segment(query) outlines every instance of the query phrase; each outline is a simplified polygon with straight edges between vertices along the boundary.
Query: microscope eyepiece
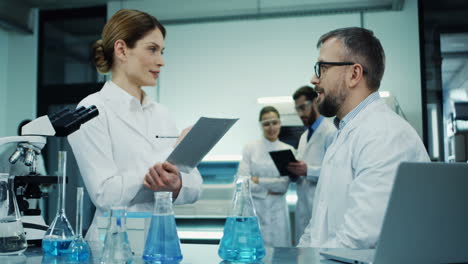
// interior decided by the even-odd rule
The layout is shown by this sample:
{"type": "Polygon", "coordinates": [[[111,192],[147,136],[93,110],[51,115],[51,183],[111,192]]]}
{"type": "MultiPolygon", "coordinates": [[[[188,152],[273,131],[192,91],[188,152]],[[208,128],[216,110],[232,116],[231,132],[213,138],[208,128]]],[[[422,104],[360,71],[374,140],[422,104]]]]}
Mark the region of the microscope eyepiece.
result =
{"type": "Polygon", "coordinates": [[[99,114],[99,112],[96,106],[93,105],[87,108],[83,106],[78,108],[73,112],[69,110],[65,113],[62,111],[62,115],[52,121],[51,121],[54,128],[56,132],[55,136],[63,137],[67,136],[72,133],[79,129],[81,125],[95,117],[99,114]]]}
{"type": "Polygon", "coordinates": [[[75,115],[79,116],[83,113],[85,113],[89,110],[86,107],[82,106],[78,108],[72,113],[75,115]]]}
{"type": "Polygon", "coordinates": [[[80,117],[80,121],[82,124],[85,123],[95,117],[99,115],[99,112],[96,106],[92,105],[94,106],[90,106],[84,114],[80,117]]]}
{"type": "Polygon", "coordinates": [[[70,112],[71,111],[67,108],[65,108],[61,110],[56,113],[52,114],[49,118],[51,122],[52,123],[64,116],[66,114],[70,112]]]}

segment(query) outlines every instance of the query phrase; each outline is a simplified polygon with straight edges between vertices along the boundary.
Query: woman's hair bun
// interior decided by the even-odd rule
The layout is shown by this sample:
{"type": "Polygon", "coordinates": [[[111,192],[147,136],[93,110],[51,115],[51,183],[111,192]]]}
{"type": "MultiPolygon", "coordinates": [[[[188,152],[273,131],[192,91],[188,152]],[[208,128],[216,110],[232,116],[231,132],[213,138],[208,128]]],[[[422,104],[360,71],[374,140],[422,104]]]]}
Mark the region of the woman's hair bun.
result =
{"type": "Polygon", "coordinates": [[[103,74],[108,73],[111,68],[111,63],[106,57],[104,51],[103,43],[101,39],[99,39],[94,43],[92,48],[93,48],[94,61],[96,68],[99,72],[103,74]]]}

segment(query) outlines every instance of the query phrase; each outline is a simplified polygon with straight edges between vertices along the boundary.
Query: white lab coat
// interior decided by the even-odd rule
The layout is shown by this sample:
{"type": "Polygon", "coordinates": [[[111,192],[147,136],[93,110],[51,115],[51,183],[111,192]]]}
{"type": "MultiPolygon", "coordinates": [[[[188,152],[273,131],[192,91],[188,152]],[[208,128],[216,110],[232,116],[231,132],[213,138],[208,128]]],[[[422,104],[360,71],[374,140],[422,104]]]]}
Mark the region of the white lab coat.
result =
{"type": "Polygon", "coordinates": [[[289,215],[286,199],[286,194],[289,184],[289,177],[280,175],[274,163],[269,154],[270,151],[290,149],[294,151],[293,147],[278,140],[271,142],[265,138],[248,144],[244,147],[242,159],[237,174],[243,176],[255,176],[259,177],[259,184],[251,182],[251,190],[254,206],[258,217],[263,238],[265,245],[273,247],[284,247],[291,246],[291,237],[289,215]],[[274,194],[276,195],[268,194],[269,191],[277,193],[283,193],[282,195],[274,194]]]}
{"type": "MultiPolygon", "coordinates": [[[[145,175],[151,166],[158,162],[164,162],[172,150],[176,140],[175,138],[156,138],[156,136],[175,136],[179,134],[174,121],[166,107],[154,102],[150,97],[145,96],[143,104],[112,82],[107,81],[101,91],[90,95],[80,102],[79,106],[86,106],[95,105],[99,111],[99,115],[81,126],[79,130],[67,137],[71,145],[87,190],[93,203],[96,207],[95,216],[86,237],[89,240],[98,240],[97,223],[97,216],[101,215],[113,205],[123,204],[127,206],[128,211],[152,212],[154,203],[154,196],[152,191],[144,187],[143,183],[145,175]]],[[[181,173],[182,181],[182,187],[174,204],[192,203],[198,200],[201,190],[202,178],[196,168],[189,174],[181,173]]]]}
{"type": "Polygon", "coordinates": [[[310,220],[312,216],[313,203],[315,191],[320,172],[322,161],[326,151],[327,146],[331,143],[332,137],[336,129],[335,127],[328,119],[324,118],[318,127],[314,132],[307,143],[307,139],[308,129],[301,136],[298,147],[298,154],[297,159],[304,161],[307,165],[307,175],[299,177],[297,184],[297,194],[298,198],[296,206],[295,217],[295,241],[298,242],[310,220]]]}
{"type": "Polygon", "coordinates": [[[415,130],[404,120],[390,109],[383,100],[379,99],[371,103],[354,117],[342,130],[337,132],[332,143],[327,150],[322,166],[314,207],[313,216],[300,242],[300,246],[304,247],[353,248],[376,248],[384,215],[398,165],[403,161],[422,162],[430,161],[428,155],[421,140],[415,130]]]}

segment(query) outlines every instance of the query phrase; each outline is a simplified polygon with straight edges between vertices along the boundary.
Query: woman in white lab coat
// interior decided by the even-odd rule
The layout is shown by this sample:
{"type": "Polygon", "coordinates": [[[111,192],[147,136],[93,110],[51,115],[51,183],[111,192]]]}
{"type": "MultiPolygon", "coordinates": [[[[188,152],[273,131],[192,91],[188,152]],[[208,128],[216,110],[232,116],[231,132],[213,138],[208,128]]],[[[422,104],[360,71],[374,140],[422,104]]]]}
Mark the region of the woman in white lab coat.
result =
{"type": "Polygon", "coordinates": [[[81,126],[79,130],[68,137],[81,172],[87,190],[96,208],[96,214],[86,237],[89,240],[98,240],[97,218],[114,205],[126,205],[129,211],[141,211],[152,212],[154,201],[153,191],[172,191],[175,204],[195,202],[199,197],[202,180],[199,173],[195,168],[190,174],[180,173],[177,167],[165,161],[176,143],[178,132],[173,118],[166,107],[155,102],[140,88],[144,86],[155,86],[164,61],[162,55],[164,48],[165,29],[154,16],[135,10],[123,9],[114,14],[104,27],[101,40],[96,41],[93,48],[97,70],[102,73],[112,72],[112,77],[99,92],[90,95],[80,102],[79,106],[96,105],[100,115],[81,126]]]}
{"type": "Polygon", "coordinates": [[[238,175],[245,175],[251,177],[251,191],[255,208],[259,221],[263,239],[266,246],[279,247],[284,247],[291,246],[291,237],[289,215],[286,199],[286,194],[289,184],[289,177],[280,175],[269,154],[270,151],[289,149],[295,151],[293,147],[278,140],[281,125],[279,112],[273,107],[267,106],[261,110],[259,119],[263,131],[263,135],[262,139],[248,144],[244,147],[242,159],[238,171],[238,175]]]}

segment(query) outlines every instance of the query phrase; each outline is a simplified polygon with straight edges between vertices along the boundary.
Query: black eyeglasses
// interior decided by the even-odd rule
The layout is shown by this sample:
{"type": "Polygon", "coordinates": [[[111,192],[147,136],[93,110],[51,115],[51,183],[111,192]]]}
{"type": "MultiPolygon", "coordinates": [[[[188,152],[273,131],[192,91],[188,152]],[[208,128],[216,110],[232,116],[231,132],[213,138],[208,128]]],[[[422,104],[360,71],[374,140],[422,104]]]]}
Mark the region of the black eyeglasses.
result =
{"type": "MultiPolygon", "coordinates": [[[[321,74],[321,69],[323,65],[340,66],[347,66],[357,64],[353,62],[331,62],[319,61],[314,65],[315,75],[318,77],[316,78],[320,78],[321,74]]],[[[363,70],[364,73],[367,71],[363,70]]]]}

